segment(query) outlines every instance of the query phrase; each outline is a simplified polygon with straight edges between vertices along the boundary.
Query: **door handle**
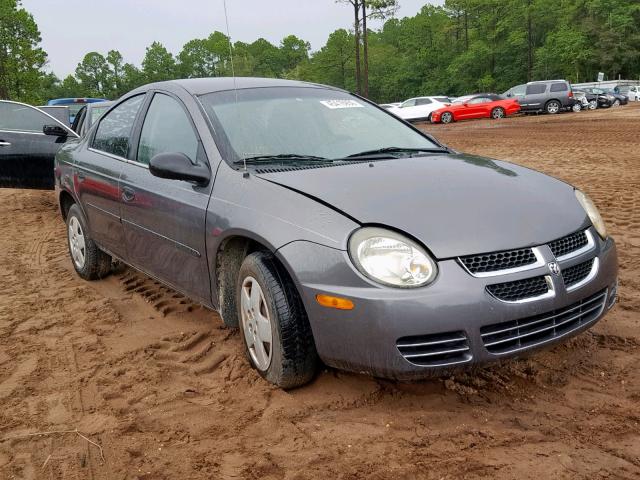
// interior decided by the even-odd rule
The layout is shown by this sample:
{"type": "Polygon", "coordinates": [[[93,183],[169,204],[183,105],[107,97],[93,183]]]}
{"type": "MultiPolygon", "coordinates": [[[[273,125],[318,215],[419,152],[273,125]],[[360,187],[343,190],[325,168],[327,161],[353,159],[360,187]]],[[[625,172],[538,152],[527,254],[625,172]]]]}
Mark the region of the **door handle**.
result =
{"type": "Polygon", "coordinates": [[[0,140],[0,146],[11,146],[11,143],[9,142],[7,142],[0,140]]]}
{"type": "Polygon", "coordinates": [[[121,198],[122,196],[123,201],[128,202],[132,202],[135,198],[135,191],[129,188],[125,187],[122,190],[121,198]]]}

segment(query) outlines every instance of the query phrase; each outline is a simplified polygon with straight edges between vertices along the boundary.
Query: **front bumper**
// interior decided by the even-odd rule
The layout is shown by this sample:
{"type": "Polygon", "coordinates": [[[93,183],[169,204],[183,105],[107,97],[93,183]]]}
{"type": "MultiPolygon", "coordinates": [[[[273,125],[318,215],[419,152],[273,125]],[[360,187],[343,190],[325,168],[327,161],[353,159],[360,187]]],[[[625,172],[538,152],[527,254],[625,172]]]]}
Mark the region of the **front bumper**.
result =
{"type": "MultiPolygon", "coordinates": [[[[307,242],[293,242],[280,249],[277,253],[293,276],[306,308],[319,355],[326,364],[341,369],[403,380],[417,379],[446,373],[452,369],[491,362],[555,343],[583,331],[599,321],[614,304],[617,291],[617,255],[614,241],[610,238],[603,242],[591,227],[595,243],[592,249],[560,263],[561,270],[597,257],[597,272],[585,283],[570,291],[563,285],[562,276],[553,279],[553,295],[533,301],[509,303],[494,298],[484,287],[497,281],[495,277],[477,278],[468,273],[456,259],[440,260],[438,279],[428,287],[414,289],[396,289],[379,286],[365,278],[352,267],[347,252],[307,242]],[[568,330],[550,330],[548,335],[531,345],[503,352],[490,351],[481,333],[490,325],[540,317],[571,308],[581,311],[580,302],[603,293],[602,308],[596,308],[586,321],[568,330]],[[416,364],[401,353],[397,342],[407,337],[444,338],[451,334],[463,334],[468,350],[455,361],[427,366],[416,364]],[[314,298],[319,292],[351,299],[356,307],[351,311],[336,310],[320,306],[314,298]]],[[[538,249],[544,257],[544,263],[537,268],[501,276],[499,281],[514,281],[538,275],[553,277],[547,264],[556,260],[549,248],[545,244],[538,249]]]]}

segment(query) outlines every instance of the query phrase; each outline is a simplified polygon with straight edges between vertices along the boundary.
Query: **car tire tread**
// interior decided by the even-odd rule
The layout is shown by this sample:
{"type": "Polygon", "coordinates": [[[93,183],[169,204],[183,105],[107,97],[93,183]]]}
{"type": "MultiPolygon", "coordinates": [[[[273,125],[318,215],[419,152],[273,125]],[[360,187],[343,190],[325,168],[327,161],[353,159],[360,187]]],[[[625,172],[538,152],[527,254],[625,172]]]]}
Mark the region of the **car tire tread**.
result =
{"type": "MultiPolygon", "coordinates": [[[[254,276],[263,289],[265,300],[271,306],[273,327],[272,362],[265,372],[259,372],[267,380],[284,389],[289,389],[301,386],[312,380],[317,371],[318,359],[312,332],[303,304],[295,286],[288,275],[269,252],[259,251],[248,255],[243,262],[238,276],[237,293],[239,295],[243,279],[250,275],[254,276]]],[[[243,341],[247,355],[251,361],[243,334],[243,341]]],[[[238,319],[242,315],[238,310],[238,319]]],[[[242,320],[239,325],[242,331],[242,320]]],[[[242,302],[237,301],[238,306],[242,302]]]]}

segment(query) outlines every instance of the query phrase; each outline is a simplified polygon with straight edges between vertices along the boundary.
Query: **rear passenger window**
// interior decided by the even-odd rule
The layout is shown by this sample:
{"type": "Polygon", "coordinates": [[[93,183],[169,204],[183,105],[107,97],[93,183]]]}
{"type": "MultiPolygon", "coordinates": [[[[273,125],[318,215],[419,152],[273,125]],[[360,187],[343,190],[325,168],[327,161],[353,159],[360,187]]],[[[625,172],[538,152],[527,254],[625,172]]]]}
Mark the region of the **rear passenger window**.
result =
{"type": "Polygon", "coordinates": [[[550,91],[553,92],[559,92],[566,91],[569,89],[568,88],[567,84],[563,83],[553,83],[552,85],[551,83],[550,91]]]}
{"type": "Polygon", "coordinates": [[[535,84],[531,85],[527,85],[526,90],[526,95],[542,94],[545,93],[546,89],[546,84],[535,84]]]}
{"type": "Polygon", "coordinates": [[[139,144],[137,162],[148,164],[152,157],[161,153],[183,153],[195,164],[198,147],[198,140],[188,117],[181,105],[173,98],[167,95],[156,93],[145,117],[139,144]]]}
{"type": "Polygon", "coordinates": [[[144,98],[144,94],[128,99],[119,105],[100,121],[92,145],[95,149],[121,157],[127,158],[131,135],[136,116],[144,98]]]}
{"type": "Polygon", "coordinates": [[[429,99],[423,98],[416,100],[416,106],[423,105],[431,104],[433,102],[429,99]]]}

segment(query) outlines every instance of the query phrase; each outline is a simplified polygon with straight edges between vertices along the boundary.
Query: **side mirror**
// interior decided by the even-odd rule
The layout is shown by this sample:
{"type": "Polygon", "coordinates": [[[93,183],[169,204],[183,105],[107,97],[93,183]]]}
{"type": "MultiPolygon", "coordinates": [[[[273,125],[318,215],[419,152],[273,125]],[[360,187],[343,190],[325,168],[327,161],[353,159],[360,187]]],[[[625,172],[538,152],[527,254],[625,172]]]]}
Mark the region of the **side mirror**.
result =
{"type": "Polygon", "coordinates": [[[464,107],[468,107],[469,104],[466,102],[464,102],[463,105],[464,107]]]}
{"type": "Polygon", "coordinates": [[[149,165],[150,173],[156,177],[175,180],[179,180],[195,182],[202,185],[208,184],[211,178],[210,170],[205,166],[201,165],[194,165],[186,155],[178,152],[172,153],[160,153],[151,158],[149,165]]]}
{"type": "Polygon", "coordinates": [[[43,133],[46,135],[61,137],[65,137],[68,136],[69,132],[61,126],[57,125],[44,125],[43,128],[43,133]]]}
{"type": "Polygon", "coordinates": [[[510,92],[505,96],[510,97],[514,96],[512,95],[514,94],[510,92]]]}

